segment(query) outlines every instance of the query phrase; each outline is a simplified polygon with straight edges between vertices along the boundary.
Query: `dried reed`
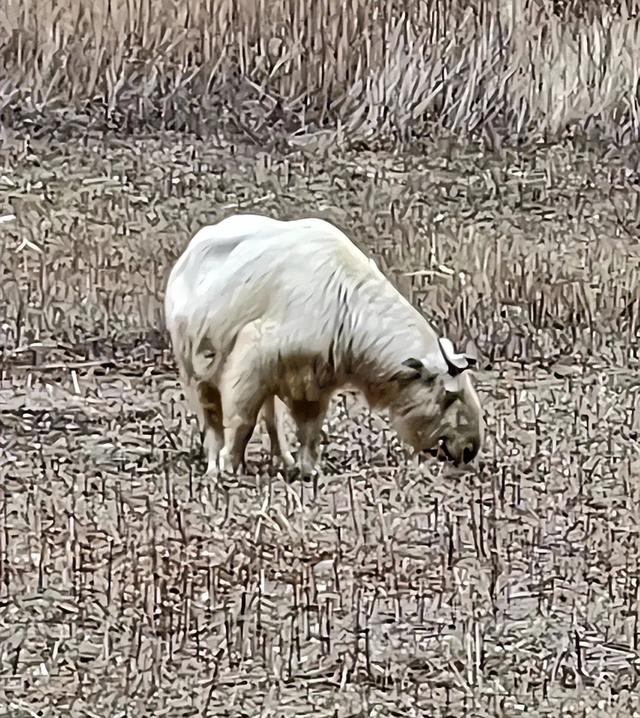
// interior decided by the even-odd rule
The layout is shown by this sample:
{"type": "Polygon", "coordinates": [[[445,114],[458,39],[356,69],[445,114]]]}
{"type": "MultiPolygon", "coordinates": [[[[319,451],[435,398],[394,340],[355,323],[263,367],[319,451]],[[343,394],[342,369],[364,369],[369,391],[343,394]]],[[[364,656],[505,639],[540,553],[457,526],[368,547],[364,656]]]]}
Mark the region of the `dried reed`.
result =
{"type": "Polygon", "coordinates": [[[622,141],[638,139],[640,52],[639,20],[631,16],[629,4],[504,0],[465,3],[455,0],[377,2],[373,0],[217,0],[32,0],[5,0],[0,11],[0,66],[5,69],[0,85],[0,115],[7,126],[35,113],[58,116],[66,110],[110,118],[128,125],[201,131],[236,125],[255,140],[276,133],[303,135],[327,127],[358,139],[412,139],[441,130],[521,140],[556,136],[569,129],[622,141]]]}

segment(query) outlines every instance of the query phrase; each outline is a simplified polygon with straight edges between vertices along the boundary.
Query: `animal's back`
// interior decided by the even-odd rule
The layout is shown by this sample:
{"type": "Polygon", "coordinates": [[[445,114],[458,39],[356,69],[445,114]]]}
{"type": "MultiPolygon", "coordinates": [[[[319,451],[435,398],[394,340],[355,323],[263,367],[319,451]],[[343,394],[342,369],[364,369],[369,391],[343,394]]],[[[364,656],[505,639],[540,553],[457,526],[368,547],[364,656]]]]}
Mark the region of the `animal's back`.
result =
{"type": "Polygon", "coordinates": [[[168,318],[182,316],[192,304],[194,290],[203,277],[220,269],[235,248],[249,237],[271,236],[264,229],[274,230],[282,221],[256,215],[232,215],[215,224],[203,227],[193,236],[170,272],[165,297],[165,307],[168,318]]]}
{"type": "Polygon", "coordinates": [[[335,225],[317,218],[283,221],[255,215],[236,215],[202,229],[194,236],[170,275],[165,302],[168,322],[186,321],[192,325],[207,326],[212,343],[220,348],[233,340],[233,334],[246,324],[260,317],[284,324],[292,318],[299,321],[303,313],[309,320],[313,314],[319,319],[331,313],[328,306],[337,291],[337,284],[347,275],[382,277],[378,269],[335,225]]]}

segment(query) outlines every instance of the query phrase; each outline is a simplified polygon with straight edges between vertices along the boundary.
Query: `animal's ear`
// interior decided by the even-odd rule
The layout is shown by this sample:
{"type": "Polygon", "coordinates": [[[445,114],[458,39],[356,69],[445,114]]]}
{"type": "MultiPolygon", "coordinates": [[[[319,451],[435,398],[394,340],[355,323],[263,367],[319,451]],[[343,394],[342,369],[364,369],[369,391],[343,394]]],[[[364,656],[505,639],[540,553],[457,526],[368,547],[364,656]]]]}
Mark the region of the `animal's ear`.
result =
{"type": "Polygon", "coordinates": [[[469,367],[473,367],[477,365],[478,359],[478,351],[477,347],[473,341],[469,340],[466,345],[464,355],[466,359],[469,367]]]}
{"type": "Polygon", "coordinates": [[[422,372],[423,368],[423,364],[420,360],[413,357],[410,357],[402,362],[403,366],[407,367],[417,372],[422,372]]]}
{"type": "Polygon", "coordinates": [[[413,378],[420,378],[426,381],[434,378],[437,374],[437,373],[427,366],[420,360],[414,357],[410,357],[402,362],[402,365],[410,370],[413,374],[413,378]]]}
{"type": "Polygon", "coordinates": [[[407,379],[413,380],[421,377],[424,368],[422,363],[418,358],[410,357],[402,362],[402,366],[406,368],[407,371],[403,371],[402,375],[407,379]]]}
{"type": "Polygon", "coordinates": [[[440,349],[448,367],[449,372],[451,376],[456,376],[471,366],[469,359],[465,354],[460,354],[456,353],[453,344],[449,338],[441,337],[438,341],[440,349]]]}

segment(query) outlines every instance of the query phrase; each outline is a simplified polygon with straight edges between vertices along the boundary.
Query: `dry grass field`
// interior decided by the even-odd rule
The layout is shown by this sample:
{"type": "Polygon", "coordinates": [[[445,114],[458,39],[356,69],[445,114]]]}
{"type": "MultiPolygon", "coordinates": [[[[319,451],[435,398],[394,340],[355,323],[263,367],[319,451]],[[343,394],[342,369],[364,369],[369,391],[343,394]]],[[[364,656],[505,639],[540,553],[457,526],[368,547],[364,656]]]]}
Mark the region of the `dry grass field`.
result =
{"type": "Polygon", "coordinates": [[[1,156],[2,212],[13,208],[17,219],[2,225],[0,324],[2,330],[0,600],[2,701],[10,716],[506,715],[636,715],[639,706],[639,550],[638,205],[624,157],[558,147],[493,160],[469,149],[434,145],[430,158],[343,152],[271,158],[260,152],[169,138],[7,148],[1,156]],[[473,337],[483,356],[478,382],[490,425],[488,443],[476,472],[462,475],[434,463],[408,464],[382,416],[369,414],[349,394],[337,401],[329,419],[324,475],[315,485],[289,484],[266,465],[259,435],[250,447],[250,474],[224,492],[202,480],[204,466],[195,424],[184,409],[162,327],[161,300],[166,271],[195,228],[240,208],[291,217],[310,212],[333,218],[354,233],[408,289],[435,325],[455,338],[473,337]]]}
{"type": "Polygon", "coordinates": [[[17,718],[367,716],[640,716],[640,293],[640,179],[637,148],[640,36],[625,4],[576,2],[502,3],[500,16],[469,2],[470,14],[451,2],[389,3],[379,16],[372,2],[321,0],[308,13],[302,0],[274,2],[4,0],[0,16],[0,238],[0,717],[17,718]],[[409,462],[386,421],[348,393],[338,397],[327,421],[322,476],[315,483],[289,482],[268,464],[258,432],[249,448],[249,472],[230,487],[216,488],[203,478],[204,463],[195,420],[185,408],[163,326],[162,299],[168,269],[195,230],[239,210],[290,218],[313,214],[334,220],[368,250],[440,331],[457,342],[474,341],[481,357],[476,379],[488,422],[488,440],[475,469],[464,473],[431,461],[409,462]]]}

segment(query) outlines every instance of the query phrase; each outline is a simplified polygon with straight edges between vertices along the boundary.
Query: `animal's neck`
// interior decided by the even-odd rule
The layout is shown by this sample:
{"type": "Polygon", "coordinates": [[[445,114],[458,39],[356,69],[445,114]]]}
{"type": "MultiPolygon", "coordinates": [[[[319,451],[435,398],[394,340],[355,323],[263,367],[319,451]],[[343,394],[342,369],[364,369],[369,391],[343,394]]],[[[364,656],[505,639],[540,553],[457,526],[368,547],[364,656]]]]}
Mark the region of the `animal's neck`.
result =
{"type": "Polygon", "coordinates": [[[395,394],[394,388],[398,372],[402,370],[402,362],[409,357],[423,358],[432,353],[437,345],[437,335],[416,309],[394,292],[387,295],[360,296],[350,307],[347,318],[352,339],[347,363],[350,382],[364,393],[370,406],[385,408],[389,406],[395,394]]]}

